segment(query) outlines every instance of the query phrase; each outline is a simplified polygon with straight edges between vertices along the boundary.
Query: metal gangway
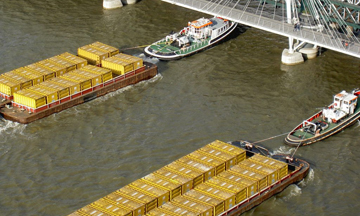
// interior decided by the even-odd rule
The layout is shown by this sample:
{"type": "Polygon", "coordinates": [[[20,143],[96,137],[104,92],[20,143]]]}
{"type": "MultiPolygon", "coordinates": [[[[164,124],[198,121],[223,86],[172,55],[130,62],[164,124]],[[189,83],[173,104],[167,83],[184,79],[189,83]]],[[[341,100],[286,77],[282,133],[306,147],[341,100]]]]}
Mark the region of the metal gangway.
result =
{"type": "MultiPolygon", "coordinates": [[[[295,0],[286,0],[286,6],[281,13],[276,3],[272,8],[270,6],[265,7],[265,0],[259,1],[260,4],[256,7],[249,7],[249,4],[254,3],[250,0],[242,0],[243,4],[239,4],[240,0],[224,1],[226,0],[163,0],[163,1],[194,10],[215,16],[219,16],[242,24],[284,36],[289,38],[289,43],[290,49],[295,49],[298,47],[293,47],[293,39],[298,40],[301,44],[306,43],[332,50],[352,56],[360,58],[360,45],[359,38],[352,32],[346,32],[347,27],[344,16],[335,8],[327,5],[328,9],[323,5],[315,4],[313,0],[308,1],[309,14],[311,14],[313,18],[309,25],[305,25],[299,29],[295,29],[294,26],[299,20],[298,12],[295,7],[297,6],[295,0]],[[343,31],[334,28],[335,23],[331,23],[331,19],[330,15],[339,17],[341,22],[340,27],[343,31]],[[287,3],[291,1],[293,5],[287,3]]],[[[359,24],[354,18],[355,26],[359,24]]],[[[359,19],[359,15],[357,15],[356,19],[359,19]]]]}

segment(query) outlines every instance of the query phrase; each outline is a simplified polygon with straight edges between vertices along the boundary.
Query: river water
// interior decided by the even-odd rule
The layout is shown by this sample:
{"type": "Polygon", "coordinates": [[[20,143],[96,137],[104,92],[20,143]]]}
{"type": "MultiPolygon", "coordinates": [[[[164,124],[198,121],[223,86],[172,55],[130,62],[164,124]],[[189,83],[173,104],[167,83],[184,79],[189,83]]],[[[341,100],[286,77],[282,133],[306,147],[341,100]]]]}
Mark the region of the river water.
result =
{"type": "MultiPolygon", "coordinates": [[[[171,162],[215,140],[229,141],[238,139],[256,141],[288,132],[303,120],[331,102],[334,94],[342,90],[351,90],[360,84],[360,60],[328,50],[322,52],[320,57],[295,66],[285,66],[281,64],[281,51],[288,46],[287,38],[241,25],[228,41],[198,54],[180,60],[168,62],[151,61],[158,65],[159,75],[153,79],[119,91],[87,103],[26,125],[0,120],[0,215],[66,215],[171,162]]],[[[179,30],[189,22],[206,15],[156,0],[143,0],[137,4],[107,11],[102,9],[102,0],[91,1],[79,0],[19,0],[15,1],[0,1],[0,74],[67,51],[76,54],[78,47],[98,41],[123,49],[151,43],[163,37],[172,30],[179,30]]],[[[291,185],[284,191],[243,215],[358,215],[360,196],[359,183],[360,153],[357,149],[359,142],[360,123],[322,142],[298,149],[296,155],[309,161],[312,167],[309,177],[297,185],[291,185]]],[[[283,136],[261,143],[274,152],[293,153],[294,149],[283,144],[283,136]]],[[[127,53],[141,56],[142,49],[131,49],[127,53]]]]}

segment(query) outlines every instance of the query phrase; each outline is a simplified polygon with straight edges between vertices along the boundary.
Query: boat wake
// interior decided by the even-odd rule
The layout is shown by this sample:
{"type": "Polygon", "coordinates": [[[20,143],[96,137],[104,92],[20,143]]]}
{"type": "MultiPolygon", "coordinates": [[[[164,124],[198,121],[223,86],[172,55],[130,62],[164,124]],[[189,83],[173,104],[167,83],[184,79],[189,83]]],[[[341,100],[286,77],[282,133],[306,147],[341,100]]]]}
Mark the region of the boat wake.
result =
{"type": "Polygon", "coordinates": [[[154,83],[162,79],[163,77],[162,75],[158,73],[157,75],[152,78],[151,79],[142,81],[134,85],[131,85],[117,90],[113,92],[111,92],[103,96],[97,98],[92,102],[99,103],[103,102],[115,96],[131,89],[140,85],[146,85],[152,83],[154,83]]]}
{"type": "Polygon", "coordinates": [[[279,148],[275,150],[271,153],[270,153],[271,155],[280,154],[292,154],[295,150],[296,149],[286,146],[280,146],[279,148]]]}
{"type": "Polygon", "coordinates": [[[11,138],[16,137],[20,135],[24,136],[24,131],[26,127],[26,125],[11,121],[10,120],[0,119],[0,157],[1,157],[9,152],[11,148],[11,142],[7,141],[11,138]]]}
{"type": "Polygon", "coordinates": [[[313,182],[315,178],[315,174],[313,169],[311,167],[309,171],[309,172],[306,178],[304,179],[300,182],[299,183],[298,185],[302,187],[304,187],[311,182],[313,182]]]}
{"type": "Polygon", "coordinates": [[[295,197],[301,195],[302,191],[302,190],[298,185],[294,184],[293,184],[289,186],[288,189],[289,190],[287,194],[286,192],[286,195],[282,197],[282,200],[287,201],[291,199],[293,197],[295,197]]]}
{"type": "Polygon", "coordinates": [[[26,126],[26,125],[15,122],[9,120],[1,119],[0,124],[0,133],[1,135],[8,134],[19,134],[23,135],[23,132],[26,126]]]}
{"type": "Polygon", "coordinates": [[[144,54],[145,53],[142,53],[138,54],[133,55],[135,56],[143,59],[143,61],[149,62],[155,64],[157,64],[160,60],[158,58],[154,57],[149,57],[144,54]]]}

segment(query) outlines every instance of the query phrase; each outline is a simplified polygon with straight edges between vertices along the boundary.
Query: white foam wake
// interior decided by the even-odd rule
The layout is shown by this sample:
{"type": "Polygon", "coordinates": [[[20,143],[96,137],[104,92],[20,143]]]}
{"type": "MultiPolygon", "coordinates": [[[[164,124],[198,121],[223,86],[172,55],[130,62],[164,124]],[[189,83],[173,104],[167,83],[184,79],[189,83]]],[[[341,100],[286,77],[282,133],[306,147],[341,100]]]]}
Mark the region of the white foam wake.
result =
{"type": "Polygon", "coordinates": [[[282,198],[285,201],[287,201],[293,197],[298,196],[302,193],[302,190],[298,185],[294,184],[289,186],[290,191],[287,195],[282,198]]]}
{"type": "Polygon", "coordinates": [[[145,61],[148,62],[155,64],[157,64],[160,60],[157,58],[153,57],[149,57],[144,54],[145,53],[139,53],[141,54],[137,54],[133,55],[141,58],[145,61]]]}
{"type": "Polygon", "coordinates": [[[288,146],[280,146],[280,147],[272,152],[271,155],[280,154],[292,154],[295,150],[296,149],[288,146]]]}

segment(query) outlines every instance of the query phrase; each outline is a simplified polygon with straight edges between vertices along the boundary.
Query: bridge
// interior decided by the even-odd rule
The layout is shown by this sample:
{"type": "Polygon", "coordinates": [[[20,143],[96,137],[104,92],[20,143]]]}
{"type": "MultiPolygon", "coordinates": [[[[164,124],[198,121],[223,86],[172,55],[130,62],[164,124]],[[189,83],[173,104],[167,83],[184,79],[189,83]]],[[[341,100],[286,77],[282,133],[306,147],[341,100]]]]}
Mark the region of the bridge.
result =
{"type": "Polygon", "coordinates": [[[163,0],[163,1],[194,10],[215,16],[219,16],[242,24],[287,37],[289,38],[289,52],[291,53],[305,43],[311,44],[359,58],[360,58],[360,44],[359,39],[354,33],[360,31],[359,18],[359,12],[360,8],[358,0],[349,0],[354,4],[340,2],[336,5],[334,0],[302,0],[301,2],[293,0],[286,0],[286,5],[279,0],[272,0],[274,1],[263,0],[255,2],[250,0],[243,0],[241,4],[239,0],[163,0]],[[294,26],[295,22],[301,24],[301,28],[295,31],[294,26]],[[301,42],[294,46],[293,38],[301,42]]]}

